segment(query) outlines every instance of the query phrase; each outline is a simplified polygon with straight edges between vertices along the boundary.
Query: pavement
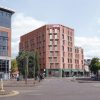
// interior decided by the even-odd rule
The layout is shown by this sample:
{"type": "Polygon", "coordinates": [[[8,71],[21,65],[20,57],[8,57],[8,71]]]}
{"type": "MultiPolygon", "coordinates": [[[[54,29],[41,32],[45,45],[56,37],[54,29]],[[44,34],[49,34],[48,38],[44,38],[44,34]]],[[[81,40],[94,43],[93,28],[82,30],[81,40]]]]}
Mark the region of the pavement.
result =
{"type": "Polygon", "coordinates": [[[49,78],[45,79],[33,86],[22,86],[22,87],[20,86],[16,87],[18,86],[13,86],[11,87],[6,85],[6,89],[10,89],[10,90],[12,89],[18,91],[19,91],[19,95],[14,96],[10,97],[3,97],[1,98],[0,96],[0,100],[100,100],[100,83],[97,82],[93,83],[80,83],[76,80],[74,80],[71,78],[49,78]]]}
{"type": "Polygon", "coordinates": [[[27,81],[27,85],[24,80],[20,81],[15,80],[17,79],[11,79],[13,80],[4,81],[4,87],[32,87],[38,83],[40,82],[33,80],[35,79],[28,79],[27,81]]]}

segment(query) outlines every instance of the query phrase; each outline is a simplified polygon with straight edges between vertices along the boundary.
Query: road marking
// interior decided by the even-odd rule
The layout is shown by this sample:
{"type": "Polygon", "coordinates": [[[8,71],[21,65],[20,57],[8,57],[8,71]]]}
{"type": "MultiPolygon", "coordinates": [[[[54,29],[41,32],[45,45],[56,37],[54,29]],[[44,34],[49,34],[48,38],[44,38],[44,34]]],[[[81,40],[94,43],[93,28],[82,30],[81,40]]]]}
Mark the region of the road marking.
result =
{"type": "Polygon", "coordinates": [[[0,97],[6,97],[18,95],[20,93],[17,91],[12,91],[12,93],[5,95],[0,95],[0,97]]]}

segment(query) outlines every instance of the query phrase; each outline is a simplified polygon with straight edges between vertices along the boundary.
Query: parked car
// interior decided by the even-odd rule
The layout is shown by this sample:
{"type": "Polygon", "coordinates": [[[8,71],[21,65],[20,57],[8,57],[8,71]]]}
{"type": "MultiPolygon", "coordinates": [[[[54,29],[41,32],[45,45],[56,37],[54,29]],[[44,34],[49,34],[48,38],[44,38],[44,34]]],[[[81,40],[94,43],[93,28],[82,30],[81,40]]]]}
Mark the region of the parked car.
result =
{"type": "Polygon", "coordinates": [[[96,79],[96,75],[92,74],[91,77],[92,79],[96,79]]]}

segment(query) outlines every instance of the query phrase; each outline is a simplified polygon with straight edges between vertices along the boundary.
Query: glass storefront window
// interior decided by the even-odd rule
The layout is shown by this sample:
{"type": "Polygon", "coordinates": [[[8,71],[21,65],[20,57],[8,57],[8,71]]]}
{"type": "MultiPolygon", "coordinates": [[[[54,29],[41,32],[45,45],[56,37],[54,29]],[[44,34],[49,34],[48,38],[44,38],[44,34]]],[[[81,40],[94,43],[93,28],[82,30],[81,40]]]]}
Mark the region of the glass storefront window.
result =
{"type": "Polygon", "coordinates": [[[9,70],[9,60],[0,60],[0,72],[5,72],[5,73],[9,71],[8,68],[9,70]]]}
{"type": "Polygon", "coordinates": [[[0,32],[0,56],[7,56],[8,54],[8,33],[6,32],[2,32],[4,31],[0,32]]]}

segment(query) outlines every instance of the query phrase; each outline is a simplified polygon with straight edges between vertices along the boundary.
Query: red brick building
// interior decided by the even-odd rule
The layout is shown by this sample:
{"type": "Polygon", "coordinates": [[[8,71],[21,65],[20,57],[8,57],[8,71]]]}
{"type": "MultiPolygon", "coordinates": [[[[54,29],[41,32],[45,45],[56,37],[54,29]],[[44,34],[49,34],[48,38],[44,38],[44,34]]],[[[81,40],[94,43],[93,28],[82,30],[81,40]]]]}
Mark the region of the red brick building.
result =
{"type": "Polygon", "coordinates": [[[46,71],[46,75],[49,76],[68,76],[72,74],[77,75],[84,72],[84,58],[83,49],[79,47],[79,48],[74,46],[74,29],[72,29],[68,27],[62,25],[56,24],[50,24],[41,27],[35,30],[20,37],[20,47],[19,51],[24,51],[22,50],[29,51],[33,51],[37,50],[39,52],[40,60],[40,65],[41,69],[45,69],[46,71]]]}

